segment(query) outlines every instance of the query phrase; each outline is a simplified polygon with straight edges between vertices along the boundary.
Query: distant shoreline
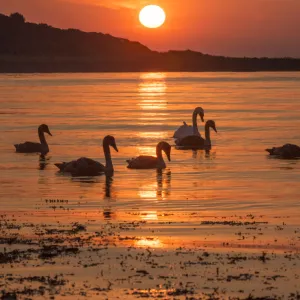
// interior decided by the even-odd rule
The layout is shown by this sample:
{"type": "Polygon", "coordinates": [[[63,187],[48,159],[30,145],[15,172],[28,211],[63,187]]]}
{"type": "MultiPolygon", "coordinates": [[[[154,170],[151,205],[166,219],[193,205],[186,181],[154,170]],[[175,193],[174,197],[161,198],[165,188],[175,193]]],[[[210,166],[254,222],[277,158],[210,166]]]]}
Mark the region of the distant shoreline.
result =
{"type": "Polygon", "coordinates": [[[287,67],[283,66],[272,66],[271,68],[263,67],[255,67],[249,64],[245,67],[243,64],[234,66],[216,66],[213,68],[208,66],[204,68],[196,67],[190,67],[190,65],[173,66],[167,62],[165,63],[147,63],[136,62],[131,60],[125,61],[107,61],[93,58],[73,57],[42,57],[14,56],[0,55],[0,73],[51,73],[118,73],[141,72],[215,72],[296,72],[300,72],[300,61],[294,66],[287,67]]]}
{"type": "Polygon", "coordinates": [[[245,72],[300,71],[300,58],[270,58],[264,57],[260,58],[234,57],[216,56],[190,50],[161,52],[153,51],[140,43],[121,38],[114,37],[108,34],[81,31],[76,29],[59,29],[46,24],[38,24],[26,22],[23,15],[15,13],[8,16],[0,14],[0,73],[67,73],[120,72],[245,72]]]}

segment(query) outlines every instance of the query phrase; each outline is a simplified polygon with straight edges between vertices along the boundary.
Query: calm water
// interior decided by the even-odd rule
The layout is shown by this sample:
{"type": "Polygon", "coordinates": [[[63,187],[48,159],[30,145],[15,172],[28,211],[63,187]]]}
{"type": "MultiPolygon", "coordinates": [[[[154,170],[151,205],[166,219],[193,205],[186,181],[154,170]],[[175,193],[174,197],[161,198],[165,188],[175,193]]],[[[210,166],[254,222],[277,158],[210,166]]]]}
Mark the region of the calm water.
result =
{"type": "MultiPolygon", "coordinates": [[[[300,144],[300,73],[129,73],[125,74],[98,74],[0,75],[0,121],[1,125],[0,148],[1,187],[0,200],[2,211],[31,211],[47,209],[46,199],[57,199],[68,200],[68,208],[77,211],[107,211],[107,216],[128,211],[144,213],[153,218],[157,213],[200,212],[204,214],[225,215],[261,213],[270,215],[297,214],[300,207],[300,161],[269,159],[264,149],[269,146],[279,145],[287,142],[300,144]],[[213,147],[211,153],[172,150],[171,156],[172,160],[161,175],[154,170],[127,170],[125,160],[140,154],[155,154],[155,145],[163,139],[174,145],[172,137],[174,130],[185,121],[190,125],[192,112],[197,105],[205,108],[205,119],[215,120],[219,133],[212,133],[213,147]],[[115,174],[112,182],[103,177],[74,179],[58,174],[54,163],[87,156],[103,162],[102,139],[107,133],[115,136],[120,153],[112,152],[115,174]],[[47,123],[54,137],[47,137],[50,149],[46,161],[40,161],[37,154],[16,154],[12,144],[27,141],[37,141],[37,127],[42,123],[47,123]]],[[[203,134],[203,123],[199,129],[203,134]]]]}

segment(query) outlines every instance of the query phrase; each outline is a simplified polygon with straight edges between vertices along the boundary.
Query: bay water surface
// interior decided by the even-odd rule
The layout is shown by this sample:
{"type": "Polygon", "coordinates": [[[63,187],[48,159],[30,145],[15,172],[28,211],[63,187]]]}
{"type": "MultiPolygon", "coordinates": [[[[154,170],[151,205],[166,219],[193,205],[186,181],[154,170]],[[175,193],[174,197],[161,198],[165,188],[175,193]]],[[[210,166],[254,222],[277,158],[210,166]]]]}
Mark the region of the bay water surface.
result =
{"type": "MultiPolygon", "coordinates": [[[[157,219],[160,214],[174,213],[174,218],[180,218],[181,213],[188,212],[217,216],[239,214],[243,215],[260,214],[277,216],[299,215],[300,201],[300,162],[296,160],[282,160],[269,158],[265,148],[288,143],[300,144],[300,73],[108,73],[96,74],[0,74],[0,121],[1,125],[0,148],[0,203],[2,211],[49,211],[49,200],[58,199],[68,202],[67,209],[59,213],[98,211],[103,213],[103,218],[117,218],[127,212],[135,212],[147,219],[157,219]],[[192,111],[199,105],[205,110],[205,120],[214,120],[219,133],[211,132],[212,149],[208,154],[203,151],[181,151],[172,147],[171,162],[167,162],[167,168],[161,173],[154,170],[128,170],[126,160],[140,154],[154,155],[157,142],[164,140],[174,146],[173,133],[183,122],[192,123],[192,111]],[[107,134],[115,136],[119,152],[111,151],[115,171],[114,178],[97,177],[75,178],[59,174],[54,163],[75,159],[85,156],[104,162],[102,140],[107,134]],[[46,136],[50,150],[44,161],[36,154],[16,154],[13,144],[28,141],[38,141],[37,128],[42,123],[48,124],[53,136],[46,136]]],[[[204,134],[204,124],[198,120],[199,131],[204,134]]]]}

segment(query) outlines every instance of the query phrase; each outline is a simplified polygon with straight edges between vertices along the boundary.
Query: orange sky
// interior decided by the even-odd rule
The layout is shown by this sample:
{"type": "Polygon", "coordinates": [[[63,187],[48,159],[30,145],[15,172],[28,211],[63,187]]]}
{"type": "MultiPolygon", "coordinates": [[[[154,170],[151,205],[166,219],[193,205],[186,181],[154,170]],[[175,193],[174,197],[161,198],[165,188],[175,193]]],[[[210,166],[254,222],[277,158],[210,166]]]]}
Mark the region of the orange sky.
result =
{"type": "Polygon", "coordinates": [[[285,56],[300,57],[300,0],[152,0],[19,0],[1,0],[0,5],[0,12],[7,14],[17,11],[25,15],[27,21],[42,23],[47,23],[53,26],[63,28],[78,28],[85,31],[97,31],[139,41],[154,50],[185,49],[190,49],[212,54],[218,54],[232,56],[285,56]],[[138,17],[139,10],[146,4],[157,4],[163,7],[167,15],[167,20],[164,26],[158,29],[146,29],[139,24],[138,17]]]}

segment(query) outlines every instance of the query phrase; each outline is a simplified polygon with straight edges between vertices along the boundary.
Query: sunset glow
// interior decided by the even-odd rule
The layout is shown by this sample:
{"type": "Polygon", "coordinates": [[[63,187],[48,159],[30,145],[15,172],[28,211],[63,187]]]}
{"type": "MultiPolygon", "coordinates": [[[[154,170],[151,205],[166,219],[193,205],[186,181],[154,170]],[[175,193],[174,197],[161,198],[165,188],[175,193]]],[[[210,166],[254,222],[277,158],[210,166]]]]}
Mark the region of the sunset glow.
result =
{"type": "Polygon", "coordinates": [[[15,0],[13,1],[0,1],[0,13],[8,15],[15,12],[23,14],[27,22],[38,23],[44,23],[62,29],[73,28],[88,32],[94,32],[107,33],[113,36],[128,39],[132,41],[137,41],[155,51],[184,50],[188,49],[214,55],[245,57],[299,57],[300,42],[299,33],[295,28],[299,28],[300,21],[299,17],[300,5],[300,0],[272,0],[268,1],[256,0],[247,1],[229,0],[224,8],[224,0],[205,1],[193,0],[181,1],[167,0],[153,1],[117,0],[113,1],[105,0],[100,1],[92,0],[81,1],[77,0],[44,0],[41,7],[38,0],[15,0]],[[159,27],[155,29],[149,29],[143,25],[143,21],[139,21],[139,14],[145,5],[158,4],[165,12],[165,22],[159,27]]]}
{"type": "Polygon", "coordinates": [[[141,10],[139,15],[139,19],[142,25],[149,28],[157,28],[161,26],[162,26],[165,21],[166,17],[164,10],[160,7],[156,5],[148,5],[141,10]]]}
{"type": "Polygon", "coordinates": [[[0,265],[1,299],[80,298],[101,299],[275,299],[300,300],[300,212],[299,208],[300,148],[300,30],[300,0],[44,0],[0,0],[0,116],[2,132],[0,138],[0,196],[1,210],[0,265]]]}

